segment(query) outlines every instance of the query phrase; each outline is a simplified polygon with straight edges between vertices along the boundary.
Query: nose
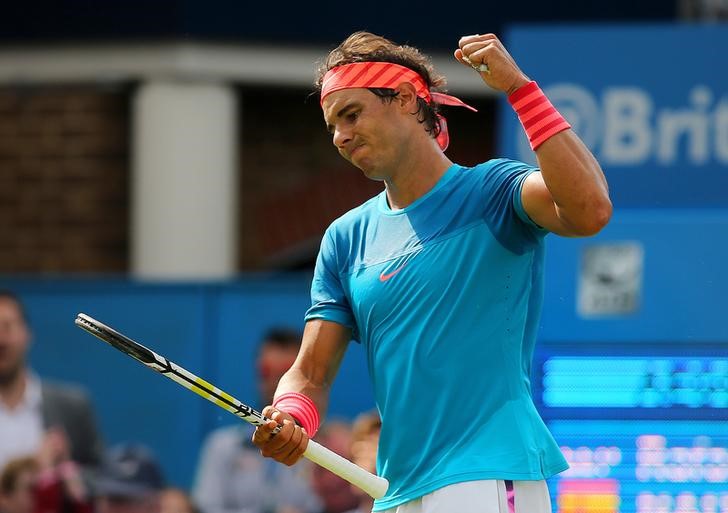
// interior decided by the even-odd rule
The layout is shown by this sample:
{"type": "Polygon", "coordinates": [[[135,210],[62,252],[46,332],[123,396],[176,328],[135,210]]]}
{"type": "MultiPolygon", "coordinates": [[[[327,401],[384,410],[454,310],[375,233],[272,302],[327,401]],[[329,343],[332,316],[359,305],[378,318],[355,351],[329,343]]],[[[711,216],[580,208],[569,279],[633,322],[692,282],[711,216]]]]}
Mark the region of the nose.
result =
{"type": "Polygon", "coordinates": [[[348,131],[344,131],[337,127],[334,129],[333,140],[333,144],[340,150],[344,149],[346,145],[350,142],[352,138],[350,133],[348,131]]]}

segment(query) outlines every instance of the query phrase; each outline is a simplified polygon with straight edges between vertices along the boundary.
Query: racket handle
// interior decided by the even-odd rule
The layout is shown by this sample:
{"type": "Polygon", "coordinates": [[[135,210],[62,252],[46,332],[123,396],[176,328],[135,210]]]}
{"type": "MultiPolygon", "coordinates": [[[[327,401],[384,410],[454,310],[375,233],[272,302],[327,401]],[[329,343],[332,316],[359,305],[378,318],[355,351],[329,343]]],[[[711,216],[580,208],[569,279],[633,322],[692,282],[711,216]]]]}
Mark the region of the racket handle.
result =
{"type": "Polygon", "coordinates": [[[355,464],[332,451],[312,440],[309,440],[307,448],[304,453],[304,457],[344,479],[364,491],[372,497],[376,499],[383,497],[388,488],[389,484],[385,478],[374,475],[355,464]]]}

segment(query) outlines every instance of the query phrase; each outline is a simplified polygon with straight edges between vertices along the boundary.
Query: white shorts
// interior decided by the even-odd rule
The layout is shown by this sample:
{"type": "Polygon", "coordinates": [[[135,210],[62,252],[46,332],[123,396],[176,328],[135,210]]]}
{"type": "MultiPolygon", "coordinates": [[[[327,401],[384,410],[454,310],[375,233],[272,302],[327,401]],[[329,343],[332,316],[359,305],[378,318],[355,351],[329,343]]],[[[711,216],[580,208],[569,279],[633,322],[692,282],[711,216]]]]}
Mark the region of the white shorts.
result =
{"type": "Polygon", "coordinates": [[[422,497],[385,511],[384,513],[552,513],[550,498],[547,486],[545,481],[522,481],[480,480],[453,484],[439,489],[422,497]]]}

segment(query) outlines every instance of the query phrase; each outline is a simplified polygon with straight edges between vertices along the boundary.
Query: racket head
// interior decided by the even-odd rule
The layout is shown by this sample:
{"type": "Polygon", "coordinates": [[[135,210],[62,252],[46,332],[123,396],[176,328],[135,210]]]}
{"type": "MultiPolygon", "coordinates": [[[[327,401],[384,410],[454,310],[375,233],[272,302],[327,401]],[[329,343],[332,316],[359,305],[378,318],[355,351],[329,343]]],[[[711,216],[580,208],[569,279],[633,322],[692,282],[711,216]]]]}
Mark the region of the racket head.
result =
{"type": "Polygon", "coordinates": [[[117,349],[145,364],[152,364],[159,363],[153,352],[144,346],[101,322],[83,313],[79,313],[74,321],[77,326],[117,349]]]}

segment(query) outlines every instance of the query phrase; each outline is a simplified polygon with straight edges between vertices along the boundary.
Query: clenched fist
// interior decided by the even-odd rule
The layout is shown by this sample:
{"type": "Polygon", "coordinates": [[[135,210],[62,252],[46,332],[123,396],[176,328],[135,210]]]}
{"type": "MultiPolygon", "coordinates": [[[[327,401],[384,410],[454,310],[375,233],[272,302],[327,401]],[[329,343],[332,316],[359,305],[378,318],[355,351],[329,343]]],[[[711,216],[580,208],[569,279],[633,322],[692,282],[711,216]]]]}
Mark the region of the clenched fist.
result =
{"type": "Polygon", "coordinates": [[[497,37],[493,34],[477,35],[464,36],[459,40],[458,47],[454,53],[455,58],[462,63],[477,70],[485,83],[494,89],[510,94],[531,80],[521,71],[514,60],[497,37]],[[479,68],[483,64],[488,68],[479,68]]]}

